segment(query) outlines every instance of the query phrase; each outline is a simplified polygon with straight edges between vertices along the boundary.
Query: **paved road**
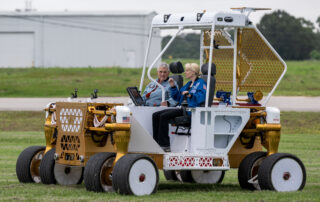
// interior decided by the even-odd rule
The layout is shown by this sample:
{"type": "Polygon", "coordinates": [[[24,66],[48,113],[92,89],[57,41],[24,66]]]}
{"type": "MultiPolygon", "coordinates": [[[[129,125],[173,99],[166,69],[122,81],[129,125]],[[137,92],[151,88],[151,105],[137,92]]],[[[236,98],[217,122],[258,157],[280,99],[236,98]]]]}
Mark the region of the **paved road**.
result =
{"type": "MultiPolygon", "coordinates": [[[[320,97],[314,97],[292,96],[273,96],[270,100],[267,106],[273,106],[277,107],[282,111],[301,111],[320,112],[320,97]]],[[[0,111],[39,111],[43,110],[48,103],[52,102],[63,101],[68,100],[64,98],[0,98],[0,111]]],[[[128,103],[128,97],[107,97],[105,98],[98,98],[96,101],[115,103],[128,103]]],[[[87,101],[84,98],[79,100],[83,102],[87,101]]]]}

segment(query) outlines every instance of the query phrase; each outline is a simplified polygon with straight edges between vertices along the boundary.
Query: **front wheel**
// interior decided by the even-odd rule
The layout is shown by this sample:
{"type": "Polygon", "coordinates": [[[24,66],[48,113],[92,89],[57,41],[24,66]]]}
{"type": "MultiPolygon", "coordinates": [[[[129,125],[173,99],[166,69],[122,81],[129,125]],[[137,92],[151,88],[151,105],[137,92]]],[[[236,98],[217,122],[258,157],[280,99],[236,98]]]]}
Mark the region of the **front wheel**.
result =
{"type": "Polygon", "coordinates": [[[306,173],[305,168],[303,164],[299,158],[294,155],[285,153],[276,153],[264,159],[262,163],[258,172],[258,179],[261,189],[273,190],[281,192],[285,192],[301,190],[304,188],[306,181],[306,173]]]}
{"type": "Polygon", "coordinates": [[[118,160],[113,170],[112,181],[113,187],[115,191],[121,194],[131,194],[140,196],[141,195],[149,195],[156,192],[157,190],[159,180],[159,176],[157,167],[153,160],[149,157],[145,155],[141,154],[127,154],[118,160]]]}
{"type": "Polygon", "coordinates": [[[44,155],[42,160],[40,164],[40,172],[41,180],[43,184],[56,184],[56,180],[54,175],[55,159],[54,160],[55,149],[51,149],[44,155]]]}

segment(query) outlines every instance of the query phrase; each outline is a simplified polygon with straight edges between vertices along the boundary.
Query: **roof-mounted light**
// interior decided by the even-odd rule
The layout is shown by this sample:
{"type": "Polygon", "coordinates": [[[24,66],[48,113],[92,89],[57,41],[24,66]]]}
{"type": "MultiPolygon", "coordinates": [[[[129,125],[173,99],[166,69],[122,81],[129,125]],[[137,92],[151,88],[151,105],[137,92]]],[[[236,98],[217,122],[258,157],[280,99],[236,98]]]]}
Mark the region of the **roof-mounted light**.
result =
{"type": "Polygon", "coordinates": [[[164,23],[166,23],[169,19],[171,15],[172,14],[165,14],[164,17],[163,21],[164,19],[164,23]]]}

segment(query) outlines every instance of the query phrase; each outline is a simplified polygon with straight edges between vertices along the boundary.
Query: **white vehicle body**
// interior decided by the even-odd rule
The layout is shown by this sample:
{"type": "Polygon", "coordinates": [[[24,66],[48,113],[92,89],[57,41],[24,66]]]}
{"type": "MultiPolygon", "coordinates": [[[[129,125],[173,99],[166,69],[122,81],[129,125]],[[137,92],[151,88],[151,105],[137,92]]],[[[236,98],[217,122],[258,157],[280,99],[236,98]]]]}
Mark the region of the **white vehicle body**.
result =
{"type": "MultiPolygon", "coordinates": [[[[265,42],[283,64],[285,68],[278,80],[264,101],[263,106],[265,106],[286,71],[286,66],[283,61],[255,27],[250,22],[247,15],[242,13],[228,12],[210,13],[203,13],[160,15],[155,16],[152,22],[148,44],[149,48],[152,38],[153,30],[157,28],[164,29],[177,29],[176,33],[150,65],[147,72],[148,78],[162,88],[162,101],[164,101],[164,87],[155,80],[150,74],[151,70],[176,37],[179,34],[185,29],[201,30],[200,51],[200,67],[203,62],[203,49],[209,49],[212,56],[214,47],[214,32],[211,32],[211,37],[210,46],[205,46],[203,42],[203,30],[222,30],[222,32],[231,45],[227,46],[219,46],[219,49],[232,49],[234,53],[233,62],[233,83],[231,105],[227,106],[223,104],[209,107],[208,98],[210,82],[209,76],[207,82],[207,91],[205,107],[199,107],[192,109],[191,136],[180,136],[172,134],[175,130],[175,126],[170,126],[169,133],[172,153],[165,153],[157,143],[153,140],[152,133],[152,113],[164,109],[163,107],[150,107],[132,106],[130,107],[133,117],[131,140],[129,146],[129,152],[139,152],[164,154],[163,163],[163,169],[170,170],[226,170],[230,168],[228,153],[244,128],[250,117],[250,108],[233,108],[237,105],[236,101],[237,89],[236,79],[237,49],[237,29],[250,28],[256,30],[265,42]],[[231,37],[223,28],[234,28],[234,41],[231,37]],[[223,159],[223,165],[216,166],[212,163],[214,159],[223,159]]],[[[142,90],[144,77],[147,67],[148,55],[148,49],[147,50],[139,90],[142,90]]],[[[212,57],[209,56],[209,63],[208,75],[211,75],[211,69],[212,57]]],[[[275,110],[278,114],[280,116],[279,110],[275,110]]]]}

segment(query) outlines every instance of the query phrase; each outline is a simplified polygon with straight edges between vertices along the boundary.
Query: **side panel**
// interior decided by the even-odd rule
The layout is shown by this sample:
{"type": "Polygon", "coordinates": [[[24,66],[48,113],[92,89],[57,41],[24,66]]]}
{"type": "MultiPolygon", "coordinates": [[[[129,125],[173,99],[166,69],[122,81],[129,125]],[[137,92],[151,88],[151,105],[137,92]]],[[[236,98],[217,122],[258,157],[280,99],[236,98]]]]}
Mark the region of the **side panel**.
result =
{"type": "Polygon", "coordinates": [[[213,107],[209,108],[197,108],[192,111],[191,147],[190,151],[195,153],[204,152],[212,152],[218,155],[227,155],[236,140],[247,123],[249,119],[250,113],[250,109],[224,108],[213,107]]]}

